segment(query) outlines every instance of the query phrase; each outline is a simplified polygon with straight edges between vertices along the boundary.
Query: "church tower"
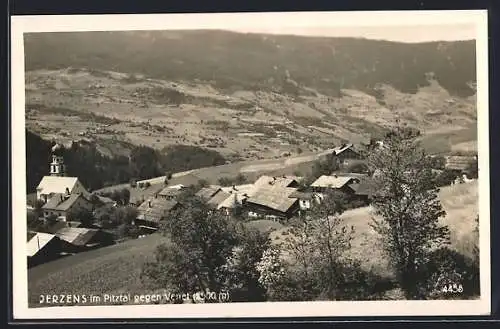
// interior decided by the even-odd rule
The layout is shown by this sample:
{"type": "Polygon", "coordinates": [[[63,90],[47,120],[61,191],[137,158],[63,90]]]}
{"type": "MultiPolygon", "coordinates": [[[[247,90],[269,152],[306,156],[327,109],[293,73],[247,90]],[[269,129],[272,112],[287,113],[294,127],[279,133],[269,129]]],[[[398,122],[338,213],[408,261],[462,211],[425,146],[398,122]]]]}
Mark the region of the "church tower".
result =
{"type": "Polygon", "coordinates": [[[64,159],[62,153],[62,149],[61,145],[57,144],[52,147],[52,161],[50,164],[50,175],[53,176],[62,177],[60,176],[65,176],[65,170],[64,159]]]}

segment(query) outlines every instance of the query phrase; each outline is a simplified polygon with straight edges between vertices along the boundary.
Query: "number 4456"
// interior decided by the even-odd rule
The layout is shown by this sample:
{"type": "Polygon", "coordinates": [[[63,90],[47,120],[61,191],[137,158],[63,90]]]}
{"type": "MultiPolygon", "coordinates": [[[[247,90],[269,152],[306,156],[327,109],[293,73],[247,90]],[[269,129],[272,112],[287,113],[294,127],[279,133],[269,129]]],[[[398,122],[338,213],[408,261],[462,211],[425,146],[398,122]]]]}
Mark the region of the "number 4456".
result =
{"type": "Polygon", "coordinates": [[[461,293],[463,292],[463,288],[462,284],[458,284],[454,283],[455,284],[449,284],[444,286],[442,290],[443,293],[461,293]]]}

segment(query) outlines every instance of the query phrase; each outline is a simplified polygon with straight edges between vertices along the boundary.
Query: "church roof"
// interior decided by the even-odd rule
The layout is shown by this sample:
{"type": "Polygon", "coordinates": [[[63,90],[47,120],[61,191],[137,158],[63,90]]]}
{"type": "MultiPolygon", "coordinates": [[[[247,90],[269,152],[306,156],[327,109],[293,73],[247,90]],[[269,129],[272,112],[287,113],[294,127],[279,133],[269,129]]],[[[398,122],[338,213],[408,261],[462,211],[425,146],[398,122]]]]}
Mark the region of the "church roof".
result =
{"type": "Polygon", "coordinates": [[[44,176],[38,185],[37,190],[42,194],[61,193],[65,193],[67,187],[71,193],[71,191],[75,186],[78,180],[78,177],[68,177],[48,176],[44,176]]]}

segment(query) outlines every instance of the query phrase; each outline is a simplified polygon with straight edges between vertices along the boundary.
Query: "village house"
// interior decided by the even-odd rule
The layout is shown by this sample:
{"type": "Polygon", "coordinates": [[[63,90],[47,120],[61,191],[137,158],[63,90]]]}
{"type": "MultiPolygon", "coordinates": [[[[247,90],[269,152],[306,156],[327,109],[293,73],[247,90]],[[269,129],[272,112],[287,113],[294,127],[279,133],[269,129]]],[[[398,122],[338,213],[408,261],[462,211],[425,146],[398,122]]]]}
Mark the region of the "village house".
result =
{"type": "Polygon", "coordinates": [[[221,191],[213,197],[210,201],[211,204],[214,205],[216,209],[223,210],[228,214],[229,214],[231,210],[237,206],[241,206],[248,197],[252,196],[256,189],[255,184],[245,184],[241,185],[234,185],[230,187],[223,187],[221,191]],[[215,202],[218,202],[216,206],[215,206],[215,202]]]}
{"type": "Polygon", "coordinates": [[[209,200],[219,192],[222,191],[222,187],[218,185],[209,185],[211,186],[204,187],[199,190],[195,195],[206,201],[208,201],[209,200]]]}
{"type": "Polygon", "coordinates": [[[289,198],[293,198],[298,199],[299,203],[299,206],[300,210],[308,210],[312,208],[314,204],[319,204],[321,200],[320,196],[317,193],[313,192],[303,192],[295,191],[289,195],[289,198]]]}
{"type": "Polygon", "coordinates": [[[169,200],[175,200],[183,191],[185,187],[181,184],[180,184],[172,186],[168,186],[161,190],[158,194],[158,196],[164,199],[169,200]]]}
{"type": "Polygon", "coordinates": [[[248,212],[249,217],[263,217],[276,220],[281,219],[286,219],[290,218],[299,211],[300,207],[299,200],[298,198],[291,197],[291,194],[297,192],[296,188],[285,187],[279,186],[263,186],[256,191],[251,197],[245,199],[244,204],[245,208],[248,212]]]}
{"type": "Polygon", "coordinates": [[[229,201],[230,196],[233,195],[233,198],[236,197],[236,194],[231,194],[231,193],[220,190],[215,194],[208,200],[206,201],[209,207],[216,209],[232,209],[235,205],[239,203],[238,201],[232,203],[230,202],[229,201]],[[229,200],[228,201],[227,205],[223,203],[227,200],[229,200]],[[228,206],[230,204],[233,206],[228,206]]]}
{"type": "Polygon", "coordinates": [[[353,183],[348,186],[355,192],[351,196],[353,199],[362,202],[363,205],[367,205],[371,202],[376,191],[374,183],[370,178],[364,178],[357,182],[353,183]]]}
{"type": "Polygon", "coordinates": [[[58,230],[54,235],[66,243],[62,251],[70,254],[89,250],[111,245],[114,244],[114,238],[112,234],[99,229],[95,229],[78,227],[65,227],[58,230]]]}
{"type": "Polygon", "coordinates": [[[66,221],[67,214],[76,209],[81,209],[83,208],[92,211],[93,206],[91,202],[84,196],[80,193],[74,194],[70,194],[68,189],[64,194],[61,193],[53,194],[51,198],[42,207],[43,214],[44,218],[56,215],[59,220],[66,221]]]}
{"type": "Polygon", "coordinates": [[[60,239],[53,234],[46,233],[40,232],[28,232],[27,237],[27,254],[28,268],[57,259],[57,258],[61,257],[61,252],[67,247],[66,242],[60,239]]]}
{"type": "Polygon", "coordinates": [[[138,215],[133,224],[137,226],[143,230],[150,233],[156,231],[159,227],[161,221],[165,219],[169,212],[176,209],[181,205],[175,200],[170,200],[159,197],[153,198],[148,199],[141,204],[138,208],[138,215]]]}
{"type": "Polygon", "coordinates": [[[344,176],[340,176],[336,174],[329,176],[323,175],[311,184],[311,189],[316,192],[320,193],[324,193],[330,190],[334,190],[341,191],[347,194],[354,194],[355,192],[353,188],[349,186],[354,183],[359,183],[360,179],[356,177],[344,176]]]}
{"type": "Polygon", "coordinates": [[[263,175],[258,178],[253,185],[257,191],[261,187],[270,185],[273,186],[287,187],[291,187],[295,188],[299,186],[302,179],[301,177],[284,175],[282,176],[271,176],[263,175]]]}

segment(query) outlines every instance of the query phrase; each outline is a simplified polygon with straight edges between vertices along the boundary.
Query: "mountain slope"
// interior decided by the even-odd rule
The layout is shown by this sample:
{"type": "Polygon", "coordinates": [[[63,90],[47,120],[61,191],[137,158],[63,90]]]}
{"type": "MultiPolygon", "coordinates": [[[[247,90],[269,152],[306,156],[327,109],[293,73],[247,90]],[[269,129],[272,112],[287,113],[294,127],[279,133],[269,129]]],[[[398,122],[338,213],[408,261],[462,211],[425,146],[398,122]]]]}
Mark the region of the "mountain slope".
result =
{"type": "Polygon", "coordinates": [[[428,85],[426,74],[433,73],[440,85],[453,95],[471,96],[474,92],[468,84],[475,81],[475,41],[410,44],[347,38],[308,37],[277,35],[245,34],[223,31],[145,31],[84,33],[80,32],[31,34],[25,34],[26,70],[47,68],[54,69],[69,67],[90,67],[95,69],[144,74],[148,76],[163,79],[192,81],[196,79],[212,82],[215,87],[222,89],[272,89],[293,91],[294,82],[313,88],[327,95],[338,96],[341,88],[355,89],[372,92],[376,84],[385,83],[403,92],[415,93],[421,86],[428,85]]]}

